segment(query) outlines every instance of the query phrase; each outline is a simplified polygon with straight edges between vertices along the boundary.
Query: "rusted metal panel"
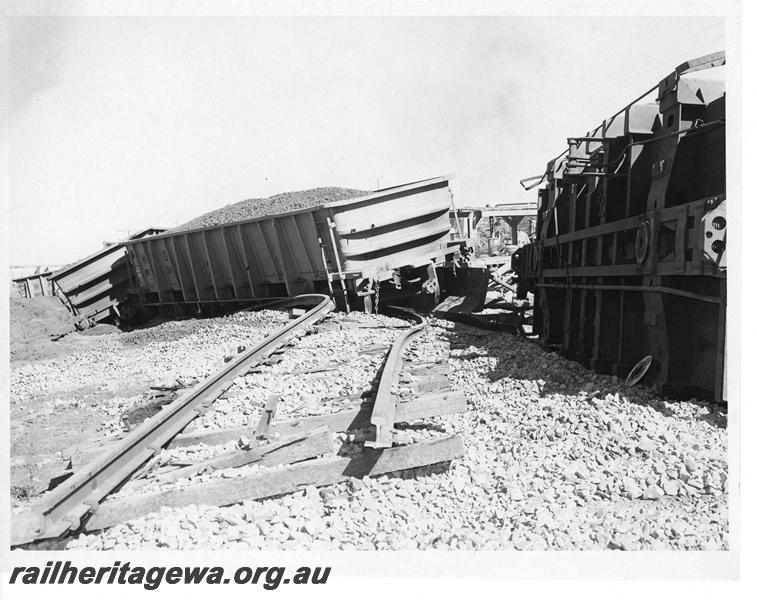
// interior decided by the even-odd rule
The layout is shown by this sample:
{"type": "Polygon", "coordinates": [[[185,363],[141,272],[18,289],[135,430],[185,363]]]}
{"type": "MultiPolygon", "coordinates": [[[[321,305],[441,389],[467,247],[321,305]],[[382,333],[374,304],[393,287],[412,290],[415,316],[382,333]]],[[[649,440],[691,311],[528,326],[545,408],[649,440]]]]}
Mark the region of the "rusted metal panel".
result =
{"type": "MultiPolygon", "coordinates": [[[[165,230],[154,228],[148,228],[137,233],[126,240],[111,245],[71,265],[53,273],[50,278],[65,297],[74,314],[94,322],[104,321],[112,317],[118,305],[126,296],[130,283],[130,277],[126,250],[124,244],[128,241],[146,238],[165,230]]],[[[149,260],[140,266],[144,269],[149,268],[149,260]]],[[[142,277],[147,281],[150,277],[142,270],[142,277]]]]}

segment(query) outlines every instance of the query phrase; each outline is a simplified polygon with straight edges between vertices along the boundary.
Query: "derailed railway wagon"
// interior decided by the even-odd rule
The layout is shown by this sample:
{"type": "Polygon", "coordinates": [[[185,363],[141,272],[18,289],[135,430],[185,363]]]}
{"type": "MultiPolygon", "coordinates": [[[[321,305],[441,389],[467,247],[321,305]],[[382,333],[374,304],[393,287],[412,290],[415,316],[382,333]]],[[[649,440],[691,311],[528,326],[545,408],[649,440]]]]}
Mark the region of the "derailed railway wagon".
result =
{"type": "Polygon", "coordinates": [[[548,164],[546,172],[534,186],[547,182],[538,192],[539,207],[535,242],[518,251],[513,262],[519,281],[519,294],[534,293],[534,329],[543,344],[600,372],[637,378],[644,373],[645,381],[658,384],[671,394],[677,391],[722,400],[725,362],[726,270],[725,85],[717,73],[725,62],[725,54],[715,53],[682,64],[656,86],[582,137],[568,138],[568,150],[548,164]]]}
{"type": "Polygon", "coordinates": [[[161,312],[169,316],[211,314],[240,304],[313,292],[330,294],[341,308],[362,307],[373,309],[379,299],[390,301],[399,297],[425,293],[438,296],[440,285],[435,268],[453,264],[466,253],[466,240],[452,241],[448,215],[452,205],[448,175],[380,190],[364,196],[284,213],[196,229],[180,230],[126,242],[132,276],[132,295],[127,304],[138,309],[161,312]]]}
{"type": "Polygon", "coordinates": [[[49,279],[53,272],[49,271],[40,272],[29,275],[13,278],[12,283],[15,288],[18,295],[24,298],[32,298],[40,296],[55,296],[55,285],[49,279]]]}
{"type": "MultiPolygon", "coordinates": [[[[49,277],[50,282],[55,286],[56,292],[72,314],[77,317],[79,327],[85,328],[95,323],[115,321],[130,315],[120,313],[118,308],[124,308],[123,300],[127,294],[130,284],[127,255],[124,246],[125,240],[108,245],[99,251],[53,273],[49,277]]],[[[139,239],[165,231],[157,228],[147,228],[132,235],[129,239],[139,239]]]]}

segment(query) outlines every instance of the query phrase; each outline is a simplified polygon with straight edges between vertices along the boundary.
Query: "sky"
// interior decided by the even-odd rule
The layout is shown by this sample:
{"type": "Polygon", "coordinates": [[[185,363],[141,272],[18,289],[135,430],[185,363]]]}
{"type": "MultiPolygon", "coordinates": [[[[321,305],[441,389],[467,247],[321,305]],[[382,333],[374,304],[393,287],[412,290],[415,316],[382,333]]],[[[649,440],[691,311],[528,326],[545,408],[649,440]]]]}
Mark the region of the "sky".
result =
{"type": "Polygon", "coordinates": [[[10,265],[63,264],[79,259],[136,230],[152,226],[172,227],[212,209],[244,199],[324,185],[372,189],[453,173],[453,192],[458,207],[536,200],[535,191],[525,192],[517,181],[543,172],[546,162],[564,149],[566,136],[581,135],[663,78],[683,61],[725,48],[723,20],[712,17],[11,17],[9,87],[10,265]]]}

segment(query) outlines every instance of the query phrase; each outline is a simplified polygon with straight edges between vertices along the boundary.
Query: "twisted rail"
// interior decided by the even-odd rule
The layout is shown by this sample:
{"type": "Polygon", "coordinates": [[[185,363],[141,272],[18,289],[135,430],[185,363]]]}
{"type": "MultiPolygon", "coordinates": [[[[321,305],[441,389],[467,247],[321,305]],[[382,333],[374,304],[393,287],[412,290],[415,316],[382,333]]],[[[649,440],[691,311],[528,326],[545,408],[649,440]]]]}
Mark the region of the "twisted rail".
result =
{"type": "Polygon", "coordinates": [[[408,309],[396,307],[388,307],[394,312],[400,312],[402,317],[409,318],[418,324],[403,331],[393,344],[383,366],[375,399],[370,421],[375,429],[375,439],[364,442],[366,446],[377,448],[388,448],[392,446],[393,438],[392,431],[395,423],[396,409],[396,397],[392,392],[392,388],[398,381],[402,364],[402,354],[407,344],[416,336],[426,329],[426,322],[424,318],[408,309]]]}
{"type": "Polygon", "coordinates": [[[112,451],[94,460],[46,496],[27,515],[16,515],[12,522],[10,543],[14,546],[61,536],[80,527],[82,520],[96,511],[101,501],[143,464],[158,452],[194,418],[228,388],[236,377],[245,373],[252,366],[286,344],[298,331],[315,323],[325,317],[335,307],[328,296],[317,294],[307,294],[267,305],[280,307],[314,305],[309,311],[257,344],[237,359],[207,378],[202,384],[180,396],[164,410],[144,422],[121,440],[112,451]]]}

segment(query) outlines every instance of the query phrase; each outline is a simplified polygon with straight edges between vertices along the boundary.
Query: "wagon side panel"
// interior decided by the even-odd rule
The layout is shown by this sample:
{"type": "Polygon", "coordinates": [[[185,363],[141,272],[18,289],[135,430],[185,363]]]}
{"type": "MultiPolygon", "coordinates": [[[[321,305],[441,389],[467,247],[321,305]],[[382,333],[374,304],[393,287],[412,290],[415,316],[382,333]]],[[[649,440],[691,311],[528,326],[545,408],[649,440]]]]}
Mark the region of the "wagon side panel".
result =
{"type": "Polygon", "coordinates": [[[448,179],[393,191],[366,200],[335,207],[326,207],[336,235],[344,270],[361,273],[367,277],[373,277],[381,280],[390,277],[392,269],[404,266],[417,266],[428,263],[433,259],[442,259],[449,252],[450,232],[449,212],[451,207],[451,199],[448,179]]]}

